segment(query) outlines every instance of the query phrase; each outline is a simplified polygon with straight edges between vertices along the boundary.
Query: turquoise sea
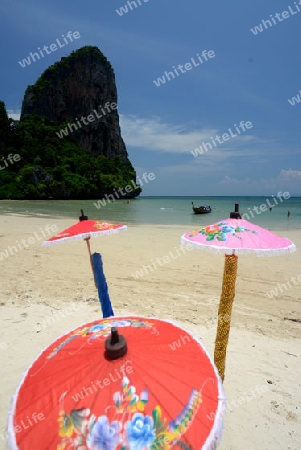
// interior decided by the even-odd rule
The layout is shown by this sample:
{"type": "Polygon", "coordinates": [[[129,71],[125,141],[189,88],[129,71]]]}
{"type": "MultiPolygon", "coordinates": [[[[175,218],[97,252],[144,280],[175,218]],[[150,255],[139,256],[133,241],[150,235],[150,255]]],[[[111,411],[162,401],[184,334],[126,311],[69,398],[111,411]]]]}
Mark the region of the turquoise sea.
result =
{"type": "Polygon", "coordinates": [[[287,200],[282,199],[282,203],[276,197],[277,206],[272,196],[262,197],[217,196],[211,197],[151,197],[141,196],[127,203],[123,199],[109,202],[99,208],[94,205],[98,200],[50,201],[12,201],[6,200],[0,201],[0,213],[6,212],[51,217],[63,216],[77,220],[82,208],[89,218],[104,221],[111,221],[116,223],[133,224],[187,225],[188,229],[210,224],[222,219],[226,219],[234,209],[234,204],[238,203],[240,213],[248,213],[250,221],[254,223],[272,230],[281,229],[301,229],[301,197],[292,197],[287,200]],[[194,201],[195,206],[204,205],[210,205],[213,209],[212,213],[204,215],[196,215],[192,213],[191,201],[194,201]],[[260,212],[259,205],[266,205],[268,209],[264,212],[260,212]],[[275,206],[269,212],[269,203],[275,206]],[[292,213],[288,219],[287,215],[288,209],[292,213]],[[255,212],[254,207],[258,207],[259,215],[255,212]],[[254,216],[250,214],[250,209],[254,216]]]}

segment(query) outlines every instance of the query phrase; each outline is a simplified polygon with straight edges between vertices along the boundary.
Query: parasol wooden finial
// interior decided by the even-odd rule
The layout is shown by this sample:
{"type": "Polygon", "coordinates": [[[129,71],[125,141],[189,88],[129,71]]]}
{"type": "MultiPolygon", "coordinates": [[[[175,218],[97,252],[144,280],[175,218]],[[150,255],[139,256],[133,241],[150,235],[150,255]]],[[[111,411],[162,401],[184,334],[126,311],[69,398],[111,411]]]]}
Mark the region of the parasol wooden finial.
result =
{"type": "Polygon", "coordinates": [[[81,216],[79,216],[79,221],[88,220],[88,216],[85,216],[82,208],[81,211],[81,216]]]}
{"type": "Polygon", "coordinates": [[[230,213],[230,218],[233,219],[242,219],[242,217],[240,213],[239,212],[239,204],[236,203],[235,206],[235,211],[230,213]]]}
{"type": "Polygon", "coordinates": [[[126,354],[127,352],[127,343],[125,338],[121,335],[119,335],[117,327],[112,327],[111,330],[111,335],[106,339],[105,344],[105,355],[106,359],[110,360],[114,360],[120,358],[126,354]]]}

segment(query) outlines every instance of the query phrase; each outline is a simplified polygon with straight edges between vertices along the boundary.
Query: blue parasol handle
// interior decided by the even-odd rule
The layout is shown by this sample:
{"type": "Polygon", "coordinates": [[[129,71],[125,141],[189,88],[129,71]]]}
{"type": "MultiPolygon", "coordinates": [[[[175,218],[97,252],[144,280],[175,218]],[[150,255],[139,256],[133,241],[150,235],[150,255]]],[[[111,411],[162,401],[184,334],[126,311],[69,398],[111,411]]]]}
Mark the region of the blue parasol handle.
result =
{"type": "Polygon", "coordinates": [[[97,286],[99,298],[103,315],[103,319],[114,315],[108,291],[108,287],[104,273],[103,268],[103,264],[101,256],[99,253],[92,253],[92,261],[94,270],[94,274],[97,286]]]}

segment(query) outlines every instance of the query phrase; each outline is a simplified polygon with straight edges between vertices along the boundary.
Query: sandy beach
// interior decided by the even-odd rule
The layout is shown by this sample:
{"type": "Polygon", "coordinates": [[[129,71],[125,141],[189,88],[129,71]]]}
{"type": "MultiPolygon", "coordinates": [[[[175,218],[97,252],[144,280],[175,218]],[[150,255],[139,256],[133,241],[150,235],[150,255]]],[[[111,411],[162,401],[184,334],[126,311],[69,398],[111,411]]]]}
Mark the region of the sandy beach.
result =
{"type": "MultiPolygon", "coordinates": [[[[271,258],[239,257],[237,282],[224,385],[228,404],[221,450],[285,450],[300,450],[301,443],[301,323],[289,319],[301,319],[301,251],[301,232],[290,230],[283,234],[297,245],[297,252],[291,255],[271,258]],[[278,283],[287,285],[272,295],[271,290],[276,289],[278,283]],[[298,282],[288,284],[293,276],[298,282]]],[[[47,225],[62,230],[73,224],[73,219],[29,217],[17,215],[0,215],[0,252],[17,245],[17,252],[0,259],[0,309],[1,319],[0,342],[1,383],[0,392],[0,449],[5,448],[4,436],[11,399],[24,372],[42,350],[63,333],[82,324],[102,317],[85,243],[81,240],[47,247],[40,246],[47,225]],[[27,248],[20,242],[26,240],[27,248]]],[[[180,236],[190,230],[182,226],[135,225],[122,233],[91,239],[91,250],[101,253],[115,315],[132,314],[170,319],[200,338],[213,358],[218,306],[222,280],[224,261],[223,256],[195,250],[180,251],[180,236]],[[162,265],[151,263],[169,254],[169,262],[162,265]],[[142,268],[152,264],[153,270],[142,268]]]]}

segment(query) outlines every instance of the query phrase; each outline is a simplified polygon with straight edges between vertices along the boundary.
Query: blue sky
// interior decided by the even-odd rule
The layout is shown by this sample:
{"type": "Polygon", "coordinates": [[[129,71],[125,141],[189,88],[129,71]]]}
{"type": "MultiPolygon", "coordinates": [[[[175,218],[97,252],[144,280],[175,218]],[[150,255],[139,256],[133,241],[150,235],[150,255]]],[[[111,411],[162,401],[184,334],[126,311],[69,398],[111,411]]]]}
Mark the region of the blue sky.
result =
{"type": "Polygon", "coordinates": [[[300,44],[301,40],[301,16],[292,0],[245,0],[217,1],[201,0],[140,0],[141,5],[121,16],[115,11],[128,3],[124,0],[90,0],[86,2],[75,0],[55,0],[45,3],[35,0],[2,0],[0,4],[0,51],[1,55],[0,96],[12,116],[19,113],[25,89],[37,79],[46,68],[73,50],[86,45],[95,45],[105,54],[115,71],[118,94],[118,111],[120,115],[122,135],[132,162],[138,174],[153,172],[157,177],[144,188],[143,195],[270,195],[287,190],[292,196],[301,196],[301,159],[300,136],[301,101],[293,106],[287,100],[298,96],[301,86],[300,44]],[[33,52],[62,38],[68,31],[79,32],[80,38],[24,68],[17,63],[33,52]],[[194,158],[191,152],[212,137],[224,135],[230,127],[235,135],[235,126],[242,122],[250,121],[253,127],[194,158]],[[153,83],[167,71],[190,62],[192,67],[164,84],[158,87],[153,83]],[[272,16],[288,11],[281,22],[275,18],[272,26],[255,35],[249,30],[272,16]],[[196,67],[191,63],[204,51],[214,51],[215,56],[196,67]]]}

